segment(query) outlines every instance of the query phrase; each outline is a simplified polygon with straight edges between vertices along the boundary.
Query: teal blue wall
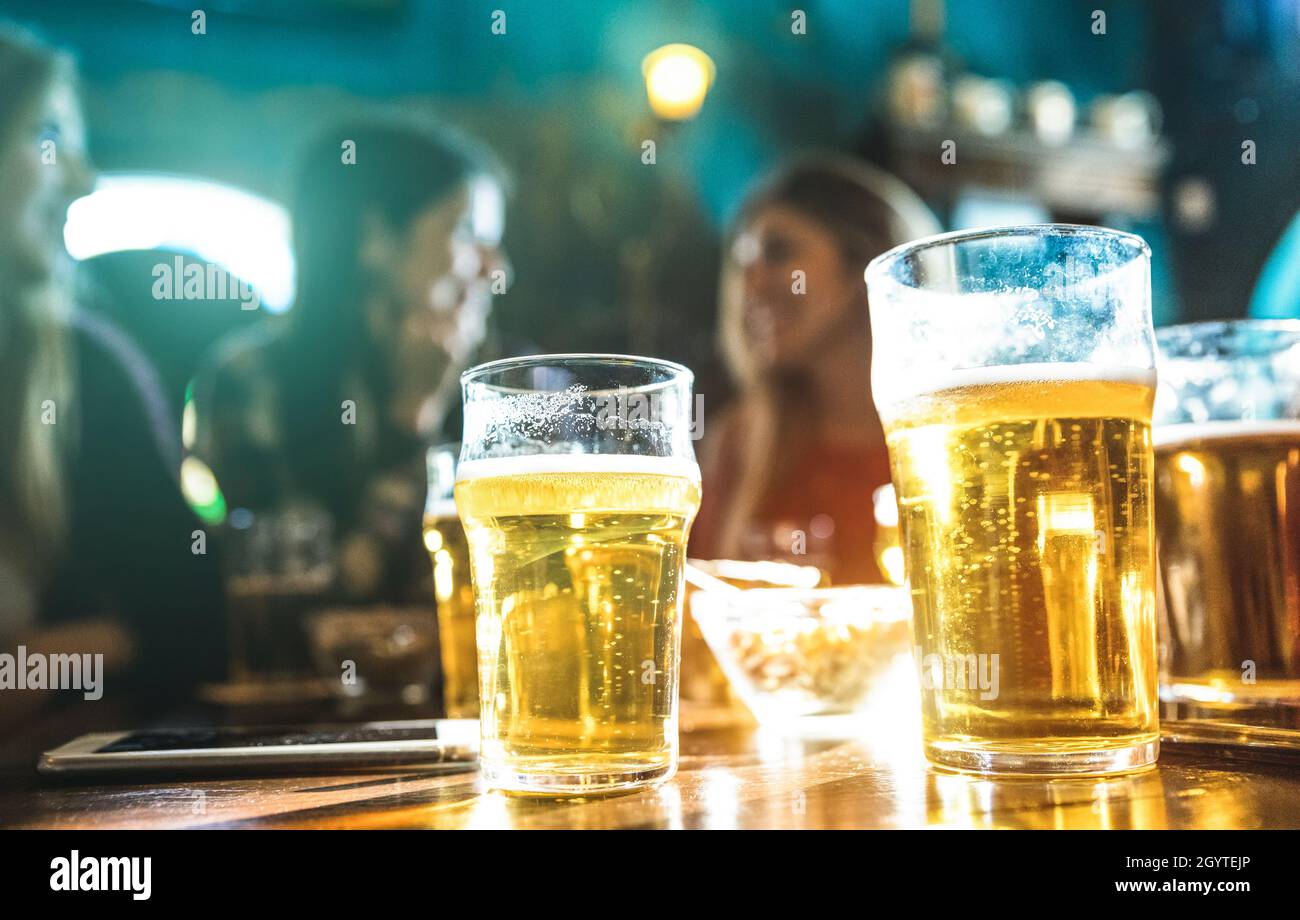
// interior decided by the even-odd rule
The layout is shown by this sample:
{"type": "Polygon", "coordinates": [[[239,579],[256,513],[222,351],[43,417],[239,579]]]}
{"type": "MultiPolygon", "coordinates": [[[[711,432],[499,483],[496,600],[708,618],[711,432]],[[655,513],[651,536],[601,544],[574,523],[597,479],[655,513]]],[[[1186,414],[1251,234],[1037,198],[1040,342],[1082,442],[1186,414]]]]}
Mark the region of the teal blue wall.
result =
{"type": "MultiPolygon", "coordinates": [[[[707,49],[718,62],[718,81],[708,103],[710,117],[687,127],[682,137],[701,200],[716,219],[725,218],[746,182],[790,145],[845,143],[862,126],[891,51],[907,37],[908,0],[806,0],[800,4],[767,0],[714,0],[708,3],[607,0],[407,0],[393,3],[393,13],[316,15],[301,12],[329,4],[266,2],[207,2],[207,35],[190,35],[190,4],[109,0],[5,0],[0,12],[36,25],[52,39],[76,50],[88,82],[107,82],[138,70],[169,69],[209,76],[237,89],[262,90],[286,85],[331,84],[362,95],[384,96],[424,93],[455,99],[562,102],[576,83],[600,83],[625,96],[627,107],[644,108],[639,62],[648,49],[669,41],[690,41],[707,49]],[[789,27],[792,6],[807,13],[807,34],[795,36],[789,27]],[[493,35],[490,26],[494,9],[506,11],[506,35],[493,35]],[[222,6],[260,10],[261,16],[225,13],[222,6]]],[[[1141,61],[1147,30],[1145,5],[1135,0],[1110,4],[1107,36],[1098,38],[1090,30],[1094,0],[965,0],[949,3],[947,38],[974,71],[1019,81],[1059,77],[1085,96],[1144,85],[1141,61]]],[[[128,137],[95,150],[100,159],[110,163],[131,151],[116,148],[128,137]]]]}

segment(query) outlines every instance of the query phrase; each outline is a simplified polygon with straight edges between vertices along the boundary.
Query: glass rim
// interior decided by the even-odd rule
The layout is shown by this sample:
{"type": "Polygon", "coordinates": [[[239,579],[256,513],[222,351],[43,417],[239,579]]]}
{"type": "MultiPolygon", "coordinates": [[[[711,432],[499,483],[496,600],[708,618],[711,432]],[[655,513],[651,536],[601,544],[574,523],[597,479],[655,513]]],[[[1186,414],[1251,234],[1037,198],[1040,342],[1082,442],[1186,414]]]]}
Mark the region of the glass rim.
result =
{"type": "MultiPolygon", "coordinates": [[[[1054,236],[1061,237],[1105,237],[1122,242],[1134,248],[1134,256],[1151,256],[1150,246],[1140,235],[1090,224],[1050,223],[997,225],[950,231],[921,238],[898,245],[873,258],[867,265],[864,275],[868,280],[885,272],[887,266],[909,255],[930,249],[987,239],[1001,238],[1054,236]]],[[[902,282],[893,281],[886,276],[887,281],[905,286],[902,282]]]]}
{"type": "Polygon", "coordinates": [[[1205,320],[1162,326],[1155,329],[1155,336],[1158,344],[1175,337],[1188,336],[1199,339],[1202,333],[1211,335],[1244,330],[1255,330],[1271,332],[1291,332],[1300,335],[1300,319],[1240,317],[1229,319],[1205,320]]]}
{"type": "Polygon", "coordinates": [[[896,594],[906,594],[905,586],[885,583],[847,583],[836,585],[822,585],[810,587],[787,585],[747,588],[739,588],[734,591],[726,591],[707,588],[695,589],[703,593],[708,592],[720,596],[735,597],[739,591],[745,596],[780,597],[811,597],[818,599],[839,597],[849,593],[896,594]]]}
{"type": "MultiPolygon", "coordinates": [[[[640,389],[667,385],[684,380],[688,385],[694,381],[694,373],[682,364],[665,359],[634,355],[613,353],[558,353],[522,356],[498,359],[477,365],[464,371],[460,376],[462,386],[477,382],[482,383],[481,378],[491,373],[507,369],[556,365],[566,362],[594,365],[607,364],[661,369],[671,372],[672,377],[668,380],[627,388],[640,389]]],[[[512,391],[518,388],[501,387],[491,384],[482,384],[499,389],[512,391]]],[[[530,390],[521,390],[521,392],[537,392],[530,390]]]]}
{"type": "MultiPolygon", "coordinates": [[[[744,619],[752,612],[743,608],[758,606],[766,602],[785,602],[851,600],[855,597],[870,597],[879,604],[871,611],[877,614],[883,611],[895,615],[887,621],[911,620],[912,612],[909,593],[903,585],[876,583],[860,583],[811,587],[785,586],[746,588],[727,591],[704,588],[696,590],[699,595],[708,595],[721,606],[704,614],[727,620],[744,619]],[[886,606],[897,606],[897,610],[884,611],[886,606]]],[[[821,618],[821,613],[806,610],[790,614],[790,618],[821,618]]]]}

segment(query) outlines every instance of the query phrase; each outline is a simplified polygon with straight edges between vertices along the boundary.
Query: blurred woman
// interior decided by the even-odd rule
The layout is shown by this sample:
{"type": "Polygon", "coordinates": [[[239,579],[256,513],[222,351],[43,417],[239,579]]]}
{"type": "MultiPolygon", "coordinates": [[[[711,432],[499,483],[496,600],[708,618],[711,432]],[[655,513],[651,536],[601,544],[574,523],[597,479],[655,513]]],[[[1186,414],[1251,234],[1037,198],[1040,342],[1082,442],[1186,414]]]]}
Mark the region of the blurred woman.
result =
{"type": "Polygon", "coordinates": [[[818,565],[829,572],[834,584],[883,581],[875,559],[872,493],[891,478],[884,435],[872,401],[870,382],[871,337],[863,270],[872,257],[898,244],[939,231],[936,221],[918,197],[896,179],[864,163],[842,157],[825,155],[799,159],[776,172],[750,194],[731,233],[721,281],[720,347],[740,393],[735,404],[706,426],[701,454],[705,500],[692,532],[691,553],[699,558],[780,559],[818,565]]]}
{"type": "MultiPolygon", "coordinates": [[[[68,204],[90,191],[91,175],[70,61],[21,33],[0,29],[0,242],[0,463],[0,651],[60,651],[105,654],[107,665],[132,663],[127,682],[111,676],[105,698],[122,698],[115,690],[132,683],[165,699],[170,688],[215,675],[223,664],[220,584],[210,556],[195,550],[198,525],[182,499],[163,439],[165,427],[156,412],[149,368],[129,342],[105,321],[72,309],[72,264],[63,247],[62,231],[68,204]]],[[[0,706],[24,708],[33,696],[2,693],[0,706]]]]}
{"type": "Polygon", "coordinates": [[[196,383],[194,455],[211,467],[226,507],[271,515],[294,509],[330,516],[344,593],[351,598],[399,603],[416,601],[429,569],[420,538],[420,516],[425,494],[424,448],[436,438],[450,410],[459,406],[458,375],[484,337],[493,287],[503,284],[506,270],[499,247],[503,218],[503,186],[487,154],[459,138],[401,121],[342,125],[311,143],[302,160],[291,205],[298,290],[290,313],[219,349],[214,366],[196,383]]]}

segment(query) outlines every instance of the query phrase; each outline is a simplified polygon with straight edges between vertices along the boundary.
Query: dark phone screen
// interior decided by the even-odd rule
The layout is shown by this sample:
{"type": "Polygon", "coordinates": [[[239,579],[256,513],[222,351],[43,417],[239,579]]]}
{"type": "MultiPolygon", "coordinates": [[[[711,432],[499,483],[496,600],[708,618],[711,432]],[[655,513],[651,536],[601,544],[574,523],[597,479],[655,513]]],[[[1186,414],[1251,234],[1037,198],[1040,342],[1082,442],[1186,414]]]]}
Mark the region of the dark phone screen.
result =
{"type": "Polygon", "coordinates": [[[248,729],[229,728],[213,729],[164,729],[133,732],[99,749],[95,753],[196,750],[260,747],[289,747],[324,744],[424,740],[436,740],[438,736],[435,725],[401,728],[345,727],[326,727],[307,729],[283,728],[248,729]]]}

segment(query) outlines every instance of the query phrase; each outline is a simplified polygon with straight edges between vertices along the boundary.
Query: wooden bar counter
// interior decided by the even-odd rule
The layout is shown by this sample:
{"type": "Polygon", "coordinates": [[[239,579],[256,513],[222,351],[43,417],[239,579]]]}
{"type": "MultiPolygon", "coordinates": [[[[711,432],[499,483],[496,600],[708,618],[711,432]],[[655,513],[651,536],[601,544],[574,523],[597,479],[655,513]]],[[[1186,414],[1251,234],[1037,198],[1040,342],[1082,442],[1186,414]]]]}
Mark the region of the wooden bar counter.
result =
{"type": "Polygon", "coordinates": [[[683,714],[682,757],[678,776],[655,789],[604,798],[553,800],[509,797],[486,791],[476,772],[438,775],[415,769],[335,775],[80,785],[43,781],[34,772],[36,735],[7,743],[0,755],[0,826],[15,828],[318,828],[322,829],[459,828],[1039,828],[1043,829],[1300,828],[1300,768],[1233,762],[1222,757],[1165,750],[1156,769],[1112,779],[989,779],[937,771],[924,763],[917,738],[894,733],[856,738],[796,737],[686,708],[683,714]]]}

